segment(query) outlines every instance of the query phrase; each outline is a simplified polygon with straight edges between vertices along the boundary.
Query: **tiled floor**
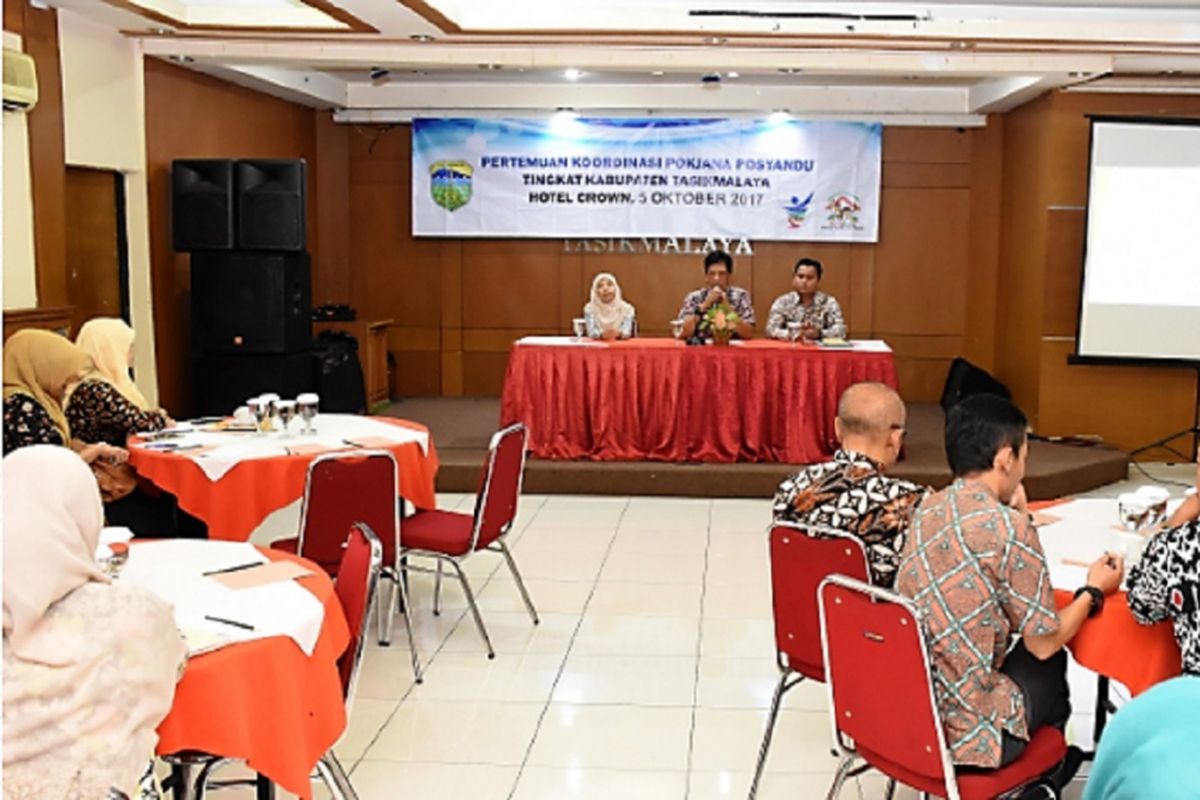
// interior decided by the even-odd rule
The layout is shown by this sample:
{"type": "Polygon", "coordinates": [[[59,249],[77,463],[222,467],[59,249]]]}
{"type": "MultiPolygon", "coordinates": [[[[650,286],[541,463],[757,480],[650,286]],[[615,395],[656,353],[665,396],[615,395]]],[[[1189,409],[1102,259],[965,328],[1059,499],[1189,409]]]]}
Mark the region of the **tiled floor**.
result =
{"type": "MultiPolygon", "coordinates": [[[[427,670],[424,685],[413,684],[402,626],[391,649],[369,644],[348,731],[336,748],[362,800],[553,800],[558,798],[674,800],[745,797],[776,676],[764,531],[769,519],[769,501],[557,496],[524,496],[512,544],[542,620],[533,627],[501,558],[479,553],[466,563],[498,656],[490,662],[457,588],[447,581],[442,616],[432,615],[431,580],[414,575],[410,588],[418,645],[427,670]]],[[[834,768],[824,686],[803,684],[786,696],[760,798],[823,798],[834,768]]],[[[870,774],[843,790],[842,798],[882,797],[883,781],[870,774]]],[[[1087,674],[1075,677],[1076,708],[1088,709],[1094,690],[1087,674]]],[[[1195,468],[1151,465],[1155,477],[1189,480],[1195,468]]],[[[1092,719],[1085,712],[1072,721],[1071,735],[1085,743],[1092,719]]],[[[469,497],[441,496],[443,506],[469,508],[469,497]]],[[[1092,495],[1111,496],[1128,487],[1118,483],[1092,495]]],[[[1075,782],[1067,798],[1078,798],[1081,781],[1075,782]]],[[[1149,482],[1137,474],[1129,486],[1149,482]]]]}

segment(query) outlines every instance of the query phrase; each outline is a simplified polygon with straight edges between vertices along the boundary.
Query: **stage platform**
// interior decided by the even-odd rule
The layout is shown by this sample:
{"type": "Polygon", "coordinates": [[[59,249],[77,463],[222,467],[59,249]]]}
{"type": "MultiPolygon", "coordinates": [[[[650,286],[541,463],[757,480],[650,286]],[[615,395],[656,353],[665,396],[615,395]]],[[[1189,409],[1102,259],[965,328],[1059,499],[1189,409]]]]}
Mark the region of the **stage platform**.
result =
{"type": "MultiPolygon", "coordinates": [[[[783,477],[797,469],[795,465],[755,463],[714,464],[643,462],[549,461],[529,458],[524,486],[526,492],[541,494],[591,494],[720,497],[769,497],[783,477]]],[[[447,492],[476,492],[488,441],[499,425],[499,398],[411,398],[393,403],[384,414],[417,421],[429,427],[441,460],[436,489],[447,492]]],[[[1049,499],[1086,491],[1126,478],[1129,461],[1127,453],[1104,446],[1074,446],[1032,441],[1025,486],[1031,499],[1049,499]]],[[[909,410],[905,458],[893,468],[890,474],[940,488],[951,479],[942,444],[943,413],[937,404],[911,404],[909,410]]]]}

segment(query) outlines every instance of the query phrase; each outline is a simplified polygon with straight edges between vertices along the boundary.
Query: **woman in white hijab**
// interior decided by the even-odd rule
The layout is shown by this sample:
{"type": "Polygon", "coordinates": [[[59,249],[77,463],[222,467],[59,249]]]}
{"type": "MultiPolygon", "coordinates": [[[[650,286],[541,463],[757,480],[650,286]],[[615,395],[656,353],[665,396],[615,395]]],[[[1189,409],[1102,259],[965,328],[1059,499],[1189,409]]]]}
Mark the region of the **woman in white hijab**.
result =
{"type": "Polygon", "coordinates": [[[634,306],[623,300],[620,287],[615,277],[609,273],[598,273],[592,283],[589,302],[584,307],[587,335],[592,338],[607,339],[630,338],[634,335],[636,323],[636,312],[634,306]]]}
{"type": "Polygon", "coordinates": [[[17,450],[3,461],[4,536],[3,545],[3,771],[5,800],[98,800],[113,787],[132,797],[156,746],[156,728],[169,710],[186,649],[169,606],[143,590],[111,583],[93,560],[103,520],[100,495],[90,469],[75,453],[61,446],[35,445],[17,450]]]}

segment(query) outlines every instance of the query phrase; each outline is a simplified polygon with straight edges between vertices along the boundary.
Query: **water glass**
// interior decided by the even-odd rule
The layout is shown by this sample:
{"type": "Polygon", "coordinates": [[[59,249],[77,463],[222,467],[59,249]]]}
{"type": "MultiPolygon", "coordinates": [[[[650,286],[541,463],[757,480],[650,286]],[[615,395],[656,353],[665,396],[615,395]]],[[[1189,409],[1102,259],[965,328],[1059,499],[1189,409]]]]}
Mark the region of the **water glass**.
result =
{"type": "Polygon", "coordinates": [[[799,321],[789,321],[787,324],[787,331],[788,339],[794,344],[801,338],[803,326],[803,323],[799,321]]]}
{"type": "Polygon", "coordinates": [[[1150,513],[1150,506],[1145,497],[1131,492],[1118,495],[1118,514],[1121,525],[1130,532],[1137,532],[1147,526],[1150,513]]]}
{"type": "Polygon", "coordinates": [[[317,416],[319,405],[319,396],[315,393],[302,393],[296,399],[296,406],[299,415],[304,422],[304,434],[314,434],[313,422],[317,416]]]}
{"type": "Polygon", "coordinates": [[[1166,521],[1167,511],[1167,503],[1169,499],[1169,491],[1164,487],[1152,485],[1139,487],[1135,493],[1148,505],[1148,516],[1146,524],[1149,528],[1156,526],[1166,521]]]}
{"type": "Polygon", "coordinates": [[[256,426],[256,433],[261,434],[266,431],[266,427],[270,412],[269,405],[262,397],[257,398],[252,398],[247,401],[247,406],[253,416],[256,426]]]}
{"type": "Polygon", "coordinates": [[[297,403],[293,400],[280,400],[276,405],[280,422],[281,430],[284,436],[289,435],[289,423],[295,418],[297,409],[297,403]]]}
{"type": "Polygon", "coordinates": [[[672,319],[670,323],[673,337],[677,339],[681,337],[685,323],[684,319],[672,319]]]}
{"type": "Polygon", "coordinates": [[[578,340],[582,340],[585,336],[586,332],[586,318],[574,318],[572,321],[572,326],[575,338],[578,340]]]}

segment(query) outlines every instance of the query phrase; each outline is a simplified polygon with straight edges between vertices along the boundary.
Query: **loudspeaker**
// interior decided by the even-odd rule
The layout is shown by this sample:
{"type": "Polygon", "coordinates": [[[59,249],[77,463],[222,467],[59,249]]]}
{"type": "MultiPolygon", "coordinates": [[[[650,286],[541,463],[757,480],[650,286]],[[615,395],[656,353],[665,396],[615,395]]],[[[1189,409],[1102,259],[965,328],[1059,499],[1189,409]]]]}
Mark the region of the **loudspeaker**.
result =
{"type": "Polygon", "coordinates": [[[944,387],[940,403],[944,411],[948,413],[953,406],[967,397],[976,394],[992,394],[1011,400],[1011,394],[1007,387],[986,371],[961,358],[955,358],[951,365],[944,387]]]}
{"type": "Polygon", "coordinates": [[[308,349],[312,340],[310,258],[308,253],[234,252],[197,252],[191,256],[191,324],[193,353],[199,355],[219,353],[280,353],[308,349]]]}
{"type": "Polygon", "coordinates": [[[234,161],[226,159],[177,160],[172,163],[172,244],[175,251],[187,251],[232,249],[234,245],[234,161]]]}
{"type": "Polygon", "coordinates": [[[306,248],[306,162],[302,160],[242,159],[236,163],[236,178],[238,230],[237,240],[239,249],[300,251],[306,248]]]}
{"type": "Polygon", "coordinates": [[[313,354],[309,350],[295,353],[259,355],[243,354],[201,356],[195,359],[193,375],[194,411],[200,415],[226,415],[245,403],[248,398],[267,392],[274,392],[285,398],[291,398],[303,392],[315,391],[316,385],[313,354]]]}

